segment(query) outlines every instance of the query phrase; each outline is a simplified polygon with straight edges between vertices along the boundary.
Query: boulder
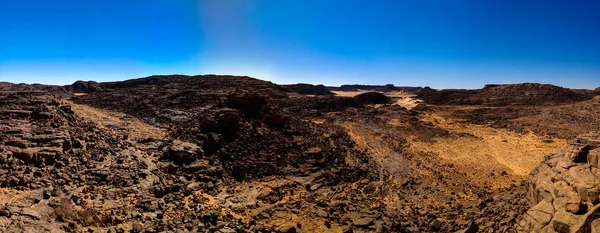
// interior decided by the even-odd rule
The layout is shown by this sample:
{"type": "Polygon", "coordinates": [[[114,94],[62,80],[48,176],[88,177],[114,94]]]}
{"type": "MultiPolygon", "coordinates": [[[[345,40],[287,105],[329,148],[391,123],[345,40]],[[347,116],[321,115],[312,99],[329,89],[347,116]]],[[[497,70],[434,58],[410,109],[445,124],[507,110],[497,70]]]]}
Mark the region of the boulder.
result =
{"type": "Polygon", "coordinates": [[[100,84],[94,81],[84,81],[78,80],[80,81],[77,81],[71,85],[71,90],[76,93],[84,93],[95,92],[101,90],[102,88],[100,84]]]}
{"type": "Polygon", "coordinates": [[[479,230],[479,228],[476,223],[472,221],[473,222],[470,222],[468,226],[464,229],[456,232],[457,233],[477,233],[479,230]]]}
{"type": "Polygon", "coordinates": [[[201,156],[203,155],[203,150],[196,144],[187,142],[183,142],[178,140],[174,140],[168,147],[167,151],[164,155],[164,158],[173,162],[176,164],[190,164],[195,161],[201,156]]]}

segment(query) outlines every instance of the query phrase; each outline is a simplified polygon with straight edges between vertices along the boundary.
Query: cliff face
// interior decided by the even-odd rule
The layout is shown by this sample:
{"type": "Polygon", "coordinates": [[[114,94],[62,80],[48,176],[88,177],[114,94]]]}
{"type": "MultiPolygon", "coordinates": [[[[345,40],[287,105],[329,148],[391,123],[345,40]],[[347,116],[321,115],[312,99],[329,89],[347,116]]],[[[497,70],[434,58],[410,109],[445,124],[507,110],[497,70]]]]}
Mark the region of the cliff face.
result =
{"type": "Polygon", "coordinates": [[[529,202],[532,207],[522,216],[517,229],[522,232],[600,232],[600,142],[600,134],[591,133],[578,136],[577,141],[562,149],[547,156],[541,164],[532,171],[527,180],[529,202]]]}

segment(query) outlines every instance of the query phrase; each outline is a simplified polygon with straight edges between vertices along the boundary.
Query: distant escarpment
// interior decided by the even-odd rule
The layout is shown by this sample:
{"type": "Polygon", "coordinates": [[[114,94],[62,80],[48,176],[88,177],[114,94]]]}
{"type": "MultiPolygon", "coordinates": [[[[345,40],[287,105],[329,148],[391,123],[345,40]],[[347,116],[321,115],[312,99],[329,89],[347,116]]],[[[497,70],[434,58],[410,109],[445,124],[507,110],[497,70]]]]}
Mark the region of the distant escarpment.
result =
{"type": "Polygon", "coordinates": [[[322,85],[316,85],[300,83],[299,84],[283,85],[282,86],[291,90],[302,94],[311,95],[334,95],[332,92],[328,90],[328,88],[322,85]]]}
{"type": "Polygon", "coordinates": [[[398,91],[413,92],[417,92],[427,88],[420,87],[398,86],[394,86],[393,84],[381,85],[364,85],[354,84],[352,85],[343,85],[339,87],[335,87],[331,86],[327,87],[330,91],[356,91],[363,90],[370,91],[387,92],[398,91]]]}
{"type": "Polygon", "coordinates": [[[482,89],[471,90],[459,89],[438,90],[428,89],[423,89],[418,93],[417,98],[421,99],[430,104],[447,105],[482,105],[495,106],[518,105],[546,105],[572,103],[592,99],[597,93],[590,90],[575,90],[547,84],[529,83],[523,83],[521,84],[491,85],[487,85],[482,89]]]}

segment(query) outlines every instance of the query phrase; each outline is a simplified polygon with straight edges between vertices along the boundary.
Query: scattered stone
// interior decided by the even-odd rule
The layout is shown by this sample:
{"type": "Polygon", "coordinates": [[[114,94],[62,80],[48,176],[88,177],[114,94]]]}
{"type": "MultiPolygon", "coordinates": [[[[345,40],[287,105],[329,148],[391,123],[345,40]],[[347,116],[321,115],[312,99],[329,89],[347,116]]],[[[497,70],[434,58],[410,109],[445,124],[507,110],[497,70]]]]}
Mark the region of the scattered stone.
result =
{"type": "Polygon", "coordinates": [[[475,222],[471,221],[465,229],[455,232],[458,233],[477,233],[479,230],[479,228],[475,222]]]}
{"type": "Polygon", "coordinates": [[[375,219],[371,217],[360,217],[358,218],[352,219],[353,225],[359,227],[367,227],[373,224],[373,222],[375,219]]]}

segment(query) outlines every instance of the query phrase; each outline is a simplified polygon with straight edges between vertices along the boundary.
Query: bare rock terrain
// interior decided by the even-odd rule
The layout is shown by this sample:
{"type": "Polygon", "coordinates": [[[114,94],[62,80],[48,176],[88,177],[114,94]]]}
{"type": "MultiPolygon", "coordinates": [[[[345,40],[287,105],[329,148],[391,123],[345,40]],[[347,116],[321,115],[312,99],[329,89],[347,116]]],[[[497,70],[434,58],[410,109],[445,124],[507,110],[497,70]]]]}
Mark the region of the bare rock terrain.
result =
{"type": "MultiPolygon", "coordinates": [[[[598,111],[597,99],[584,99],[573,104],[526,108],[419,104],[409,110],[396,103],[404,97],[388,93],[368,92],[351,97],[333,96],[318,86],[283,86],[247,77],[210,75],[198,76],[172,75],[103,83],[79,81],[69,86],[55,86],[0,83],[0,232],[392,232],[507,232],[541,230],[594,232],[598,195],[595,179],[598,162],[598,139],[596,133],[573,137],[595,127],[598,121],[592,116],[598,111]],[[558,152],[550,153],[565,145],[565,140],[574,141],[571,146],[558,152]],[[544,127],[547,122],[561,122],[544,127]],[[589,119],[582,123],[572,119],[589,119]]],[[[526,95],[510,98],[523,104],[537,103],[526,95]]],[[[507,101],[507,97],[488,99],[490,104],[507,101]]],[[[531,92],[544,92],[546,87],[533,85],[531,92]]],[[[386,89],[398,91],[399,87],[388,85],[386,89]]]]}
{"type": "Polygon", "coordinates": [[[598,161],[600,154],[600,135],[593,133],[581,136],[573,143],[559,151],[549,154],[540,165],[533,170],[527,179],[528,187],[528,196],[531,207],[518,223],[517,231],[522,232],[600,232],[600,171],[598,161]]]}

